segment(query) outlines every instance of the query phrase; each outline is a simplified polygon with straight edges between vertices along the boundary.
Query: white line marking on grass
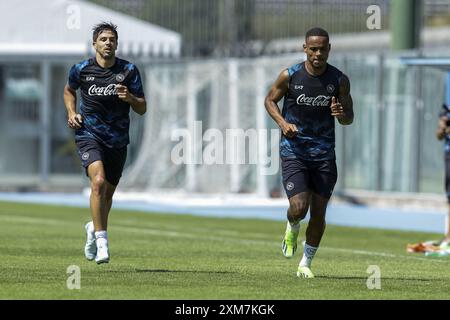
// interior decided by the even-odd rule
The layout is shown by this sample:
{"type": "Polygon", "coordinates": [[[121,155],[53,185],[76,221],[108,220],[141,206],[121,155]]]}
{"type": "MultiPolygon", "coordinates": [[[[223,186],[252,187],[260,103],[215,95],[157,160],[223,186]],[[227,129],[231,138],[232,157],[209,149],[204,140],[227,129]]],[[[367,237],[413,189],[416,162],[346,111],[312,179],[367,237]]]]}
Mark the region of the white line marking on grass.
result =
{"type": "Polygon", "coordinates": [[[72,222],[63,221],[52,219],[38,218],[22,216],[18,216],[0,215],[0,221],[9,222],[16,222],[33,224],[54,225],[66,225],[72,222]]]}
{"type": "MultiPolygon", "coordinates": [[[[227,237],[211,236],[207,236],[185,232],[189,230],[184,229],[183,232],[172,231],[148,228],[144,229],[114,224],[111,229],[124,232],[128,232],[162,236],[202,240],[218,241],[239,243],[239,244],[280,246],[280,243],[269,240],[247,239],[227,237]]],[[[398,255],[389,253],[342,248],[326,247],[320,247],[320,250],[332,251],[353,254],[375,256],[398,259],[416,260],[419,261],[427,262],[450,263],[448,259],[444,260],[432,258],[419,257],[398,255]]],[[[11,222],[16,222],[32,224],[51,225],[57,225],[78,224],[78,222],[72,221],[62,221],[54,219],[45,219],[32,217],[22,216],[0,215],[0,221],[11,222]]],[[[198,227],[194,229],[201,231],[198,227]]],[[[222,231],[226,231],[224,228],[222,231]]],[[[265,235],[261,233],[260,235],[265,235]]]]}
{"type": "MultiPolygon", "coordinates": [[[[160,231],[169,229],[178,231],[183,232],[186,230],[186,227],[177,225],[172,225],[174,224],[168,225],[167,223],[153,222],[149,223],[136,221],[136,219],[120,219],[119,223],[114,223],[113,226],[120,225],[125,225],[129,227],[133,227],[137,225],[141,228],[146,227],[154,229],[155,228],[161,228],[160,231]]],[[[221,229],[220,227],[214,226],[214,234],[220,234],[226,236],[235,235],[239,236],[243,231],[234,230],[226,229],[221,229]]],[[[258,233],[245,232],[245,236],[254,237],[266,239],[268,234],[258,233]]],[[[205,233],[206,230],[210,230],[206,227],[201,228],[197,227],[190,227],[188,231],[196,232],[205,233]]]]}
{"type": "Polygon", "coordinates": [[[390,253],[378,252],[359,250],[349,249],[343,248],[323,247],[318,248],[321,250],[327,250],[346,253],[357,254],[363,255],[378,256],[392,258],[409,259],[414,260],[425,261],[429,262],[430,261],[442,263],[450,263],[450,261],[446,260],[441,260],[430,258],[421,257],[407,256],[391,254],[390,253]]]}
{"type": "Polygon", "coordinates": [[[122,226],[115,224],[115,225],[111,227],[111,229],[120,231],[124,232],[139,233],[144,234],[155,235],[160,236],[160,235],[169,237],[188,238],[198,238],[197,234],[195,236],[191,234],[183,233],[175,231],[171,231],[155,229],[148,228],[144,229],[130,227],[126,226],[122,226]]]}
{"type": "Polygon", "coordinates": [[[191,234],[186,232],[166,231],[155,229],[146,229],[134,228],[125,226],[121,226],[116,224],[110,229],[119,230],[126,232],[148,234],[161,236],[167,236],[172,237],[193,239],[200,240],[220,241],[227,242],[232,242],[249,244],[270,245],[274,244],[274,242],[267,240],[259,240],[245,239],[225,237],[211,236],[207,236],[196,234],[191,234]]]}
{"type": "Polygon", "coordinates": [[[396,258],[397,256],[393,254],[380,252],[367,251],[363,250],[358,250],[341,248],[327,247],[318,247],[323,250],[327,250],[339,252],[357,254],[364,255],[368,255],[385,257],[396,258]]]}
{"type": "MultiPolygon", "coordinates": [[[[187,238],[201,240],[206,240],[230,242],[234,242],[244,244],[253,244],[279,246],[280,243],[268,240],[245,239],[218,237],[212,237],[194,234],[176,232],[170,231],[163,231],[155,229],[143,229],[119,226],[115,225],[114,229],[126,232],[132,232],[156,235],[170,236],[182,238],[187,238]]],[[[320,247],[320,250],[323,250],[339,252],[362,255],[377,256],[388,258],[403,259],[417,260],[419,261],[430,262],[449,263],[450,261],[434,259],[432,258],[426,258],[407,256],[391,254],[391,253],[368,251],[343,248],[324,247],[320,247]]]]}

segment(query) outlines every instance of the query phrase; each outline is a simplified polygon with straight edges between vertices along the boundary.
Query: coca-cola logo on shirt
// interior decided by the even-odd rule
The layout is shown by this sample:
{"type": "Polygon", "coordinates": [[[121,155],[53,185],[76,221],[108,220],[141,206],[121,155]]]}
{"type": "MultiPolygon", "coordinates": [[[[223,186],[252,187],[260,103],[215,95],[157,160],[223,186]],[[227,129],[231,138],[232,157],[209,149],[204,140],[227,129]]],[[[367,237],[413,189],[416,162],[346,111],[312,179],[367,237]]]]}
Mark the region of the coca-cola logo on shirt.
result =
{"type": "Polygon", "coordinates": [[[318,96],[312,97],[308,97],[304,94],[301,94],[297,99],[296,101],[298,105],[304,105],[322,107],[320,106],[326,107],[330,105],[331,97],[331,96],[320,95],[318,96]]]}
{"type": "Polygon", "coordinates": [[[118,94],[116,86],[116,84],[109,84],[108,86],[104,87],[98,87],[98,86],[94,84],[90,86],[88,90],[88,94],[91,96],[105,96],[116,95],[118,94]]]}

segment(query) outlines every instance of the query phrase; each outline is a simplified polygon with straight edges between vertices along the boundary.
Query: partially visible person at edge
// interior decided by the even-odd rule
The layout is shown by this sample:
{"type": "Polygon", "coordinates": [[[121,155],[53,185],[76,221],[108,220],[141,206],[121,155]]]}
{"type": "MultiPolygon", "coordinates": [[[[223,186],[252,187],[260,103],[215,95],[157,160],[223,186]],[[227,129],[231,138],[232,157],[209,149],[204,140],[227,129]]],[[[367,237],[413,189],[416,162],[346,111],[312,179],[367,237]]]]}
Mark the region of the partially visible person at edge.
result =
{"type": "Polygon", "coordinates": [[[439,140],[443,140],[445,137],[444,150],[445,172],[445,187],[447,195],[448,207],[448,215],[446,225],[446,233],[444,238],[440,244],[441,249],[450,250],[450,111],[449,107],[444,103],[441,111],[440,111],[437,131],[436,135],[439,140]]]}

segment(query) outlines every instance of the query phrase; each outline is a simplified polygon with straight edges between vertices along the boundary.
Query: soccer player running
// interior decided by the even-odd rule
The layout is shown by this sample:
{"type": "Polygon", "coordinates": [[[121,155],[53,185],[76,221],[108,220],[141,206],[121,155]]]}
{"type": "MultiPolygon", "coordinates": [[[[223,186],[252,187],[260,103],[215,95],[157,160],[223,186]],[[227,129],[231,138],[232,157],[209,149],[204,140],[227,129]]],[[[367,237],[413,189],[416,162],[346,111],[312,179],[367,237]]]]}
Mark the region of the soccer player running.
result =
{"type": "Polygon", "coordinates": [[[445,238],[441,242],[440,247],[445,250],[450,250],[450,110],[448,106],[444,104],[441,111],[439,115],[438,127],[437,130],[436,135],[439,140],[445,139],[445,172],[446,174],[445,183],[449,208],[446,230],[445,238]]]}
{"type": "Polygon", "coordinates": [[[139,71],[135,65],[115,56],[118,43],[117,27],[111,23],[101,23],[93,27],[93,45],[96,56],[76,64],[70,69],[68,82],[64,89],[64,100],[68,115],[68,126],[75,130],[75,139],[82,164],[90,181],[91,190],[90,205],[92,220],[85,225],[87,240],[85,247],[85,255],[88,260],[95,260],[97,264],[109,262],[109,255],[107,229],[109,212],[111,208],[113,195],[121,177],[127,154],[127,146],[129,142],[129,118],[130,106],[136,113],[143,115],[146,111],[146,104],[139,71]],[[81,92],[80,111],[76,111],[76,92],[79,88],[81,92]]]}
{"type": "Polygon", "coordinates": [[[328,32],[320,28],[314,28],[307,31],[303,47],[307,60],[282,71],[272,86],[265,100],[265,107],[270,115],[282,130],[280,144],[283,184],[289,200],[287,215],[288,222],[282,245],[282,251],[285,257],[292,258],[297,248],[297,240],[300,228],[300,223],[310,209],[310,218],[306,232],[306,241],[303,255],[296,274],[301,278],[313,278],[311,263],[324,233],[326,208],[337,179],[337,170],[335,160],[335,117],[341,125],[350,125],[353,121],[353,105],[350,93],[350,85],[348,77],[335,67],[327,63],[330,47],[328,32]],[[277,103],[284,97],[284,103],[281,113],[277,103]]]}

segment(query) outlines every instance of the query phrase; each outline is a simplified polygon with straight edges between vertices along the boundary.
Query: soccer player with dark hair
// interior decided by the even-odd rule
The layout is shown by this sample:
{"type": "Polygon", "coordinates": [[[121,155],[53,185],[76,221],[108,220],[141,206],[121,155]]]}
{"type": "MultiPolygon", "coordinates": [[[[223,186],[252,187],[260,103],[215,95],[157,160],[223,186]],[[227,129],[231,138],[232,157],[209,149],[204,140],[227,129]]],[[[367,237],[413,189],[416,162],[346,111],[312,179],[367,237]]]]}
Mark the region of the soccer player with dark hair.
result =
{"type": "Polygon", "coordinates": [[[445,148],[445,184],[448,202],[449,203],[448,210],[448,215],[446,229],[446,234],[440,245],[441,249],[450,250],[450,107],[443,103],[442,109],[439,115],[438,127],[437,130],[436,135],[439,140],[445,139],[444,150],[445,148]]]}
{"type": "Polygon", "coordinates": [[[304,48],[307,60],[282,71],[272,86],[265,100],[265,106],[268,112],[281,129],[280,153],[282,164],[283,183],[289,200],[287,215],[288,222],[282,245],[282,251],[285,257],[289,258],[293,256],[297,248],[297,241],[301,221],[310,210],[310,218],[306,232],[306,241],[303,255],[297,271],[297,276],[303,278],[312,278],[311,263],[325,230],[325,217],[327,205],[337,180],[337,171],[335,159],[335,118],[342,125],[351,125],[354,117],[352,99],[350,93],[350,83],[348,77],[335,67],[326,62],[331,48],[327,31],[320,28],[312,28],[306,34],[304,48]],[[281,113],[277,103],[284,97],[284,103],[281,113]]]}
{"type": "Polygon", "coordinates": [[[98,264],[109,262],[109,255],[107,229],[109,212],[111,208],[113,195],[121,177],[127,154],[127,147],[129,140],[130,107],[138,114],[143,115],[146,111],[146,103],[139,71],[135,65],[116,56],[118,41],[117,27],[111,23],[101,23],[93,27],[93,45],[96,56],[76,64],[70,69],[68,82],[64,89],[64,100],[68,115],[68,125],[71,129],[75,129],[75,139],[82,164],[90,181],[91,190],[90,201],[92,220],[86,224],[87,240],[85,247],[85,255],[88,260],[95,260],[98,264]],[[76,92],[79,88],[81,92],[80,108],[78,113],[76,106],[76,92]]]}

